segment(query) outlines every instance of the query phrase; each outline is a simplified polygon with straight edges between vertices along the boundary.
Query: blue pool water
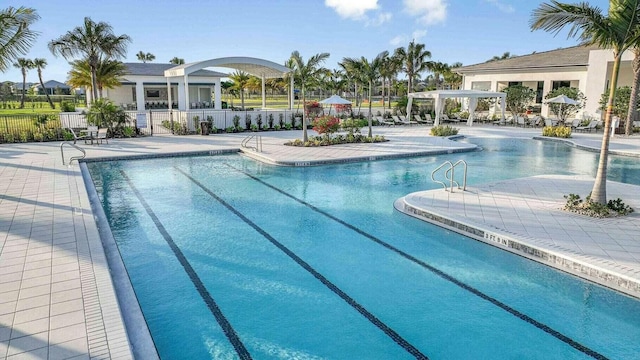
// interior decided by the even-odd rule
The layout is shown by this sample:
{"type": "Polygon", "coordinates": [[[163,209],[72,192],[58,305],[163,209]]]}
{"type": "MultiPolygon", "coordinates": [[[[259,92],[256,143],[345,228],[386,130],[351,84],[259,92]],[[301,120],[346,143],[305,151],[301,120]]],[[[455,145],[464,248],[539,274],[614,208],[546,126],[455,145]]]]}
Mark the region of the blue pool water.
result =
{"type": "MultiPolygon", "coordinates": [[[[271,167],[236,155],[90,163],[89,168],[159,354],[164,359],[406,359],[415,358],[446,359],[636,359],[640,357],[640,302],[577,278],[396,212],[392,201],[411,192],[438,187],[428,179],[431,170],[445,160],[465,159],[469,164],[469,185],[541,174],[595,174],[597,155],[560,144],[533,141],[501,139],[466,139],[483,147],[481,152],[303,168],[271,167]]],[[[609,179],[640,185],[640,166],[635,158],[611,157],[609,179]]]]}

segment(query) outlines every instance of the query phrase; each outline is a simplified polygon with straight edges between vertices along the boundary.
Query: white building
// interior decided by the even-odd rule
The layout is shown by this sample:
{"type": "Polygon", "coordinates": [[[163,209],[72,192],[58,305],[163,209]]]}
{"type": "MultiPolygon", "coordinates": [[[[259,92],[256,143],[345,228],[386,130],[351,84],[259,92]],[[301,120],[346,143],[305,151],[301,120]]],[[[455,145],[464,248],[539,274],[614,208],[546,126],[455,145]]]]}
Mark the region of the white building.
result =
{"type": "MultiPolygon", "coordinates": [[[[488,62],[462,67],[456,70],[463,75],[463,89],[471,90],[499,91],[511,85],[522,85],[533,89],[537,94],[534,105],[541,105],[541,114],[549,117],[549,108],[544,102],[544,98],[549,91],[562,87],[576,87],[586,96],[586,105],[583,112],[592,116],[600,116],[599,104],[602,94],[607,91],[611,77],[613,61],[613,52],[609,50],[602,50],[595,46],[577,46],[519,56],[508,59],[488,62]]],[[[631,86],[633,81],[633,74],[631,64],[633,53],[627,50],[623,55],[618,82],[618,87],[631,86]]]]}

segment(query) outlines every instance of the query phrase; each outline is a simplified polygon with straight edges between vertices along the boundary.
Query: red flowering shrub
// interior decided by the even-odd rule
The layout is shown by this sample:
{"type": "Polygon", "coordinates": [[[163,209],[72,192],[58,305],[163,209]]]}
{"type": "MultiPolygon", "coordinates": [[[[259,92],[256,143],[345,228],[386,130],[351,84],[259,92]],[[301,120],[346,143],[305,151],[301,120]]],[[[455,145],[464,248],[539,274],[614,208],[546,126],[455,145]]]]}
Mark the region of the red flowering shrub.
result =
{"type": "Polygon", "coordinates": [[[340,127],[340,122],[339,118],[331,116],[321,116],[316,119],[312,122],[313,130],[320,134],[324,134],[328,137],[333,133],[337,132],[340,127]]]}
{"type": "Polygon", "coordinates": [[[350,104],[336,104],[335,107],[336,112],[340,113],[349,112],[349,114],[352,110],[352,105],[350,104]]]}
{"type": "Polygon", "coordinates": [[[307,116],[315,117],[322,113],[323,111],[322,105],[319,102],[315,101],[310,101],[305,103],[305,111],[307,116]]]}

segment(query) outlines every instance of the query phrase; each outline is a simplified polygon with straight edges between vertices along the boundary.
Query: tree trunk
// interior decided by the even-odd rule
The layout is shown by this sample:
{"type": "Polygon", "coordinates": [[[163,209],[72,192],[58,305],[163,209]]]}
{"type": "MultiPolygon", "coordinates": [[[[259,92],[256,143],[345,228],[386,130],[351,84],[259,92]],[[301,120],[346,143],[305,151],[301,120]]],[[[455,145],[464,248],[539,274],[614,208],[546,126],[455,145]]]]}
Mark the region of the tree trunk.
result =
{"type": "Polygon", "coordinates": [[[38,75],[40,83],[45,94],[48,102],[50,105],[51,109],[55,109],[55,107],[43,82],[41,70],[39,68],[38,70],[38,75]]]}
{"type": "Polygon", "coordinates": [[[632,63],[632,67],[634,75],[633,84],[632,86],[628,112],[625,127],[625,135],[628,136],[632,135],[633,123],[637,119],[638,93],[638,88],[640,85],[640,48],[634,48],[634,58],[632,63]]]}
{"type": "Polygon", "coordinates": [[[302,120],[303,134],[303,141],[305,144],[308,140],[307,128],[306,121],[306,105],[305,88],[303,85],[301,89],[302,94],[303,110],[302,120]]]}
{"type": "Polygon", "coordinates": [[[369,97],[368,95],[369,102],[368,131],[368,137],[371,138],[372,136],[372,90],[373,84],[371,80],[369,83],[369,97]]]}
{"type": "Polygon", "coordinates": [[[608,151],[610,138],[613,107],[614,98],[617,85],[620,64],[622,54],[614,52],[614,60],[612,74],[612,78],[610,83],[609,96],[607,104],[604,126],[604,130],[598,166],[594,184],[591,194],[591,201],[603,204],[607,204],[606,187],[607,166],[608,158],[608,151]]]}
{"type": "Polygon", "coordinates": [[[23,68],[22,72],[23,76],[23,83],[21,100],[20,109],[23,109],[24,107],[26,92],[26,72],[23,68]]]}
{"type": "Polygon", "coordinates": [[[98,98],[97,79],[96,67],[93,65],[91,65],[91,77],[92,87],[93,101],[96,101],[98,98]]]}

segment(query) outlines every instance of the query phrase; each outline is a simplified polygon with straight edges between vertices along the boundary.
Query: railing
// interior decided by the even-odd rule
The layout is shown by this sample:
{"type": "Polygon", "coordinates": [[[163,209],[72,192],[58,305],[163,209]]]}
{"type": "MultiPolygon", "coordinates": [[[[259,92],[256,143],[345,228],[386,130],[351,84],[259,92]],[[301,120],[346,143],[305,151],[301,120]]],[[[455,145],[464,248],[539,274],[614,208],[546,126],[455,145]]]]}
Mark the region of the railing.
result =
{"type": "Polygon", "coordinates": [[[86,151],[82,148],[74,144],[67,142],[62,142],[60,146],[61,154],[63,165],[67,165],[65,163],[64,151],[63,149],[64,145],[68,145],[82,152],[82,155],[74,156],[71,157],[69,161],[69,166],[73,160],[79,161],[80,159],[84,159],[86,156],[86,151]]]}
{"type": "Polygon", "coordinates": [[[242,140],[241,145],[244,149],[245,148],[251,149],[257,152],[262,152],[262,137],[258,135],[251,135],[249,136],[248,136],[242,140]],[[251,146],[248,146],[248,143],[253,139],[255,139],[256,145],[255,143],[255,147],[251,146]]]}
{"type": "Polygon", "coordinates": [[[435,174],[440,170],[447,167],[444,174],[445,180],[449,182],[450,192],[454,192],[454,184],[456,185],[457,189],[461,189],[466,192],[467,167],[467,163],[463,160],[458,160],[457,162],[453,163],[446,161],[432,171],[431,175],[431,179],[433,182],[441,184],[447,192],[447,183],[435,179],[435,174]],[[463,185],[461,188],[459,183],[455,179],[455,168],[462,163],[463,169],[463,185]]]}

